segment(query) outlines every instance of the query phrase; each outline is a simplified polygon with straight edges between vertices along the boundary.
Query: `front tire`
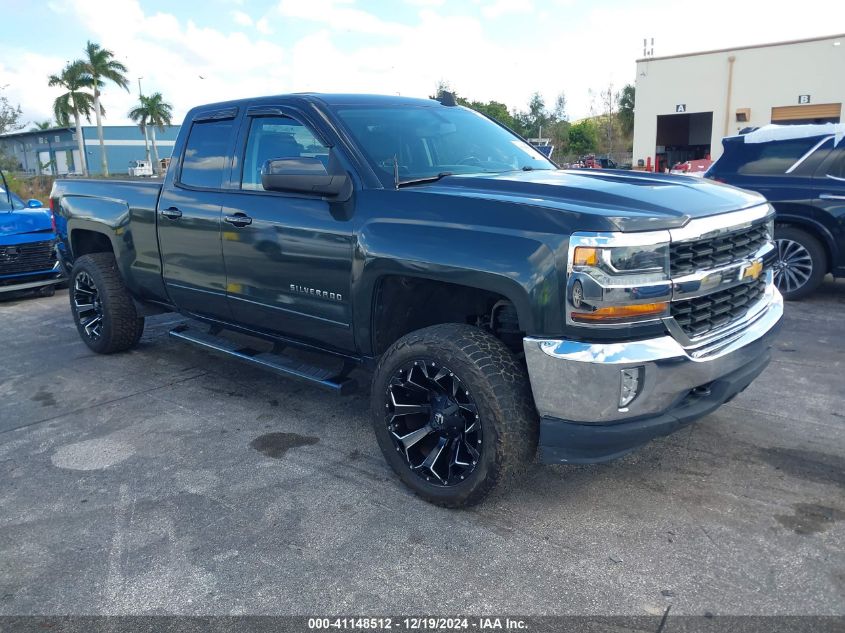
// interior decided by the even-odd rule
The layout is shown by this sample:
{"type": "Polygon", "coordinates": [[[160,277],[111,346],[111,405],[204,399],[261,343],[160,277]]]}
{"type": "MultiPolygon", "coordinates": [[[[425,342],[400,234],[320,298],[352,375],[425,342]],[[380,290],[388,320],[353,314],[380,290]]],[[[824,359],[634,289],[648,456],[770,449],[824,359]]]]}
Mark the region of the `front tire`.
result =
{"type": "Polygon", "coordinates": [[[444,323],[413,332],[398,340],[383,356],[376,371],[371,396],[373,426],[380,447],[387,461],[403,482],[426,501],[446,507],[465,507],[478,503],[496,486],[513,482],[531,461],[536,451],[539,427],[525,369],[499,340],[474,326],[444,323]]]}
{"type": "Polygon", "coordinates": [[[140,317],[119,273],[114,256],[110,253],[94,253],[80,257],[76,261],[70,274],[70,306],[79,335],[90,349],[101,354],[109,354],[129,350],[137,344],[143,332],[144,318],[140,317]]]}
{"type": "Polygon", "coordinates": [[[786,300],[799,300],[805,298],[817,289],[822,282],[827,271],[827,258],[824,248],[817,238],[802,229],[787,225],[780,225],[775,228],[775,242],[777,247],[778,259],[775,264],[775,284],[786,300]]]}

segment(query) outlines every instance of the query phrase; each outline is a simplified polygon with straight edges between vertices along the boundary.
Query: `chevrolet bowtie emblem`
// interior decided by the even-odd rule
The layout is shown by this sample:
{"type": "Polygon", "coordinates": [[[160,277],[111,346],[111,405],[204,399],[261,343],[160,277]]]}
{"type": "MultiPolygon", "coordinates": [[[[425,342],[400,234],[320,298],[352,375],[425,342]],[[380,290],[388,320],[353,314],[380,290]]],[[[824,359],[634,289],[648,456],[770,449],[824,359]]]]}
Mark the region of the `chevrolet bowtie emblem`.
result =
{"type": "Polygon", "coordinates": [[[759,278],[763,270],[763,264],[761,260],[755,260],[755,261],[741,268],[739,279],[742,280],[748,279],[755,280],[759,278]]]}

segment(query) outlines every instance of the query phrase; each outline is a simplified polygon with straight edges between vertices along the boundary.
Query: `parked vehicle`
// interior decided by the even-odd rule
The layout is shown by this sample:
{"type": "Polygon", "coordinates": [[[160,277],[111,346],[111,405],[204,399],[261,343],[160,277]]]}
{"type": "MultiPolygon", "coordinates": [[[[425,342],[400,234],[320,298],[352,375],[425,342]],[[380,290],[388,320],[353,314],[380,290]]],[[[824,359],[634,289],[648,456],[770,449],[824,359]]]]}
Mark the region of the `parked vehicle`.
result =
{"type": "Polygon", "coordinates": [[[0,189],[0,294],[16,291],[36,289],[42,296],[54,295],[56,285],[62,282],[64,275],[55,255],[56,235],[51,213],[37,200],[31,199],[26,202],[9,190],[5,177],[0,171],[0,189]]]}
{"type": "Polygon", "coordinates": [[[134,177],[153,177],[153,170],[151,161],[143,160],[130,160],[128,170],[128,175],[134,177]]]}
{"type": "Polygon", "coordinates": [[[195,320],[170,332],[177,338],[340,393],[352,387],[352,368],[372,369],[372,428],[388,463],[410,488],[431,502],[457,508],[480,501],[495,485],[512,480],[537,453],[545,462],[586,463],[613,459],[706,415],[744,389],[769,363],[769,345],[782,317],[782,300],[772,283],[772,209],[761,196],[697,179],[605,171],[563,172],[514,133],[470,109],[426,100],[384,96],[299,94],[219,103],[191,109],[175,143],[173,165],[162,182],[58,180],[50,197],[66,223],[61,235],[72,280],[71,310],[82,340],[97,353],[113,353],[136,345],[148,314],[175,310],[195,320]],[[325,354],[324,364],[285,351],[294,347],[325,354]]]}
{"type": "Polygon", "coordinates": [[[713,161],[708,158],[703,159],[689,160],[674,165],[670,171],[671,174],[680,175],[686,175],[696,177],[703,177],[713,162],[713,161]]]}
{"type": "Polygon", "coordinates": [[[755,129],[746,134],[725,138],[723,142],[724,153],[707,172],[705,177],[757,192],[765,196],[776,210],[775,236],[778,249],[778,257],[775,267],[775,283],[787,300],[797,300],[806,297],[820,285],[828,272],[839,278],[845,276],[845,141],[845,124],[816,124],[787,126],[771,125],[755,129]]]}

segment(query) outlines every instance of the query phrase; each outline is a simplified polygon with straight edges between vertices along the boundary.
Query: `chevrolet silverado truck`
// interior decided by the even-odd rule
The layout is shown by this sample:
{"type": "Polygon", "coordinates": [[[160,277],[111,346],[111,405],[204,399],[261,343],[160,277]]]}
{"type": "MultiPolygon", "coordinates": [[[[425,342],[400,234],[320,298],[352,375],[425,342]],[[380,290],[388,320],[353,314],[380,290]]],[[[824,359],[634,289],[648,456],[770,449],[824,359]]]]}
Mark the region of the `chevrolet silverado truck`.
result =
{"type": "Polygon", "coordinates": [[[62,256],[71,276],[70,306],[80,337],[93,351],[106,354],[131,349],[141,338],[145,316],[171,310],[190,317],[170,334],[216,352],[341,393],[353,386],[352,370],[363,366],[371,376],[371,416],[376,439],[389,465],[412,490],[430,502],[455,508],[476,503],[498,484],[510,481],[537,455],[546,463],[591,463],[615,458],[708,414],[746,388],[768,365],[770,343],[782,316],[783,302],[773,282],[772,208],[760,195],[701,179],[607,170],[563,171],[516,134],[480,114],[447,102],[388,96],[301,94],[234,101],[198,107],[187,113],[164,182],[58,180],[50,196],[61,221],[62,256]]]}

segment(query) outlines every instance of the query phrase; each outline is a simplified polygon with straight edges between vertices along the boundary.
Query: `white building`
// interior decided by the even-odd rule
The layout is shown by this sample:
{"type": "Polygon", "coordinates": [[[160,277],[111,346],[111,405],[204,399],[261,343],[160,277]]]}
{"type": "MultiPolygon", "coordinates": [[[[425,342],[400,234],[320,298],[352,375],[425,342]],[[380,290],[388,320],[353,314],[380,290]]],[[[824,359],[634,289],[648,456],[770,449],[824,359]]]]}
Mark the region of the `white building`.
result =
{"type": "Polygon", "coordinates": [[[722,152],[721,139],[745,128],[774,123],[786,124],[842,121],[842,105],[845,100],[845,34],[841,35],[663,57],[648,57],[637,61],[635,117],[633,152],[634,166],[657,165],[658,171],[682,161],[710,157],[715,160],[722,152]]]}

